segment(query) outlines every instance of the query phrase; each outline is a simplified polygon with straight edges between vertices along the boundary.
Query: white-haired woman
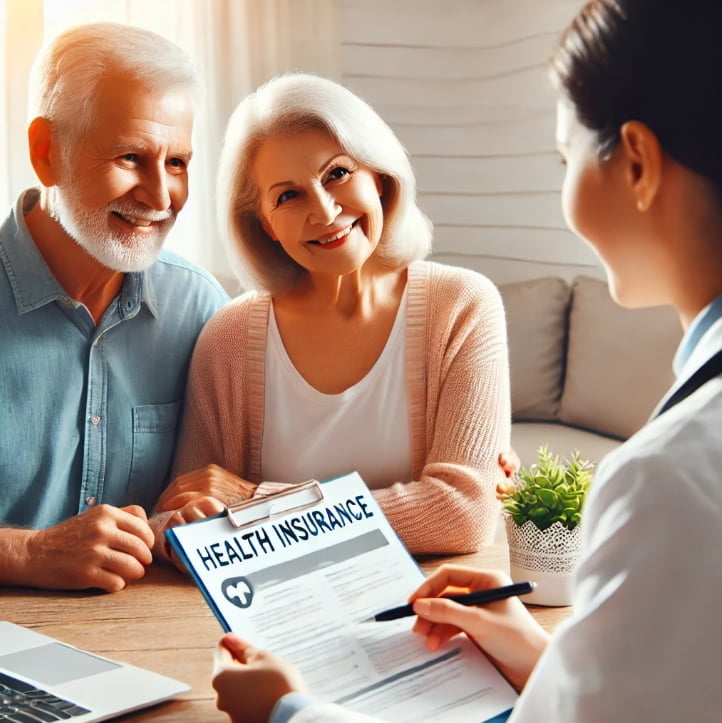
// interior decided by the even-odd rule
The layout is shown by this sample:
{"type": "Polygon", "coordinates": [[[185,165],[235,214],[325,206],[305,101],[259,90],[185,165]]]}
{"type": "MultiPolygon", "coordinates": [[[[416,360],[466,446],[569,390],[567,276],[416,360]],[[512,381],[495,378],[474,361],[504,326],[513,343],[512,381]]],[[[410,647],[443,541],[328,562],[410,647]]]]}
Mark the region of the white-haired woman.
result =
{"type": "Polygon", "coordinates": [[[208,479],[208,491],[222,499],[252,495],[262,481],[289,483],[358,471],[374,493],[394,528],[413,553],[465,553],[492,539],[497,517],[496,484],[503,476],[498,456],[510,446],[510,400],[505,321],[499,293],[488,279],[473,271],[421,261],[430,250],[431,224],[416,205],[416,181],[405,150],[389,127],[370,106],[340,84],[316,76],[296,72],[275,78],[243,101],[230,119],[218,176],[219,219],[236,272],[248,291],[210,321],[199,340],[193,360],[174,471],[182,475],[161,499],[159,510],[178,508],[197,490],[199,477],[208,479]]]}

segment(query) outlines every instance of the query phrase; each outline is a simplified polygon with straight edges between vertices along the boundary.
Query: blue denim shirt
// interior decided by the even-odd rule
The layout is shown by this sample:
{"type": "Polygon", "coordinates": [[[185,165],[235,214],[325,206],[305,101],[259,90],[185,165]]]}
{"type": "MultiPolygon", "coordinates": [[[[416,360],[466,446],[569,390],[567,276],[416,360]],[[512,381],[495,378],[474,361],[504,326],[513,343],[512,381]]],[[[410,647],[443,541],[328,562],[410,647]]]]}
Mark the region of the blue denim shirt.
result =
{"type": "Polygon", "coordinates": [[[141,273],[127,273],[119,296],[109,306],[97,327],[85,306],[68,297],[47,266],[29,234],[23,215],[23,204],[33,206],[38,190],[25,192],[0,229],[0,523],[38,528],[49,526],[102,502],[115,505],[140,504],[149,511],[166,485],[191,353],[203,323],[229,299],[221,287],[207,272],[164,250],[152,267],[141,273]]]}

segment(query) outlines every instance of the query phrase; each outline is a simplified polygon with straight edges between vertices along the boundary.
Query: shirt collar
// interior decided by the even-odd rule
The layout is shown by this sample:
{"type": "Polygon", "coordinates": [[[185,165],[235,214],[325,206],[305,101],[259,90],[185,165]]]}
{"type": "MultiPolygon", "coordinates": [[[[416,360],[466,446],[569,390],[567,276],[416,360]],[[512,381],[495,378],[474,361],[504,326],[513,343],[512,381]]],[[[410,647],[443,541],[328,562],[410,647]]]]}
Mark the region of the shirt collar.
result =
{"type": "MultiPolygon", "coordinates": [[[[78,305],[68,295],[53,275],[34,242],[23,217],[38,203],[40,193],[38,188],[31,188],[21,194],[14,208],[0,230],[3,245],[0,249],[0,260],[5,266],[19,314],[27,313],[54,301],[67,305],[78,305]]],[[[158,317],[158,304],[150,270],[126,273],[119,300],[119,312],[122,318],[129,318],[137,313],[141,303],[145,304],[154,317],[158,317]]]]}
{"type": "Polygon", "coordinates": [[[676,375],[679,376],[682,370],[702,338],[718,319],[722,318],[722,294],[717,297],[696,316],[685,333],[676,352],[673,363],[673,367],[676,375]]]}
{"type": "Polygon", "coordinates": [[[129,318],[135,315],[139,309],[141,303],[144,303],[154,317],[158,318],[158,304],[150,268],[140,272],[130,272],[126,273],[119,300],[119,312],[122,318],[129,318]]]}

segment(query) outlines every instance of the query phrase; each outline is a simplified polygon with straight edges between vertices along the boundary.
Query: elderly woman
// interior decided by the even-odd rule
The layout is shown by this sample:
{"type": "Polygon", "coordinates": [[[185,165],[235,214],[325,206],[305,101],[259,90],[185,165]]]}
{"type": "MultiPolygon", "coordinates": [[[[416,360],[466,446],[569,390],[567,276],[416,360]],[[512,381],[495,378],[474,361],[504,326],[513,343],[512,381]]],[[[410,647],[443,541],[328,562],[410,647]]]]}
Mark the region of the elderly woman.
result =
{"type": "Polygon", "coordinates": [[[472,271],[423,261],[430,248],[432,227],[415,203],[415,179],[406,153],[396,136],[371,107],[347,89],[327,79],[296,72],[276,78],[245,99],[231,117],[221,159],[218,188],[220,221],[237,275],[248,291],[216,315],[203,330],[194,354],[175,469],[181,476],[160,499],[158,510],[169,510],[184,505],[205,477],[209,493],[224,501],[274,489],[270,482],[293,483],[311,478],[324,479],[357,469],[371,489],[400,537],[413,553],[469,553],[492,539],[497,518],[496,485],[503,477],[498,455],[510,446],[510,403],[505,321],[499,292],[487,278],[472,271]]]}

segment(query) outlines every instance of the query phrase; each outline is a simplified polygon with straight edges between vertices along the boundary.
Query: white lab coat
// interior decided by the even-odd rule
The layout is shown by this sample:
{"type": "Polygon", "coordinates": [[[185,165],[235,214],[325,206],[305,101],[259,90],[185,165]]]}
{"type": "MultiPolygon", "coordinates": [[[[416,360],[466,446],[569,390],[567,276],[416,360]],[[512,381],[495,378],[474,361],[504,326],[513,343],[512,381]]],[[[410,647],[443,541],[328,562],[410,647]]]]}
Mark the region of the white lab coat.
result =
{"type": "MultiPolygon", "coordinates": [[[[722,378],[716,377],[678,405],[653,420],[600,464],[584,513],[584,552],[576,573],[573,616],[559,627],[516,706],[510,723],[548,722],[571,723],[715,721],[722,721],[722,378]]],[[[681,372],[675,389],[722,346],[722,318],[705,333],[681,372]]]]}

